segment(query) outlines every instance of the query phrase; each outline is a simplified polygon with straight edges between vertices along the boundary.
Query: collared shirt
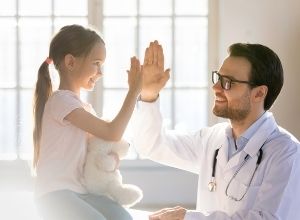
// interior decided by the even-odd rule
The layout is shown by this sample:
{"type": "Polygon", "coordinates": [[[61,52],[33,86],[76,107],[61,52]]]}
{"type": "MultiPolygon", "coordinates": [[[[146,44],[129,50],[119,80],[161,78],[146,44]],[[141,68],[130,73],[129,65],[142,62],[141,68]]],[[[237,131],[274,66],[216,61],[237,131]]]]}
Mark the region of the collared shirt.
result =
{"type": "Polygon", "coordinates": [[[226,130],[226,134],[228,141],[228,159],[232,158],[232,156],[233,156],[239,152],[245,147],[248,142],[253,136],[257,130],[264,122],[267,118],[267,116],[266,112],[265,112],[239,137],[235,140],[234,139],[231,127],[227,127],[226,130]]]}

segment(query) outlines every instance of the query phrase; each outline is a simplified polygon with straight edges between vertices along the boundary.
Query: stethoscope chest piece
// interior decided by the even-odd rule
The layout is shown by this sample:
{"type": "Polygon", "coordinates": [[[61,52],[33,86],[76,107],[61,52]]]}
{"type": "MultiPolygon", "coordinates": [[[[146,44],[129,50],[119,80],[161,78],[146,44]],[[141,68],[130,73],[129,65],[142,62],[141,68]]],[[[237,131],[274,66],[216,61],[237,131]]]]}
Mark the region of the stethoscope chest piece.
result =
{"type": "Polygon", "coordinates": [[[208,184],[208,188],[210,192],[212,192],[216,191],[216,183],[215,178],[212,178],[210,182],[208,184]]]}
{"type": "Polygon", "coordinates": [[[208,188],[210,192],[212,192],[216,191],[216,186],[215,173],[217,160],[217,156],[218,154],[219,148],[215,150],[213,164],[212,173],[211,180],[208,184],[208,188]]]}

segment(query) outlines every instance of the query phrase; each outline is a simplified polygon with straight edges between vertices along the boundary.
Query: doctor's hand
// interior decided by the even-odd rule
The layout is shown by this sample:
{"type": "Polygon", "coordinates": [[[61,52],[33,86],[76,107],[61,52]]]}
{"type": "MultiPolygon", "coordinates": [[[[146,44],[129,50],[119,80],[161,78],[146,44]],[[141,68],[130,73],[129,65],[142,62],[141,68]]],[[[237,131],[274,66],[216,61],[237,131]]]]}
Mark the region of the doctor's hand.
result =
{"type": "Polygon", "coordinates": [[[186,213],[186,209],[182,207],[178,206],[177,206],[173,208],[166,208],[161,210],[154,213],[149,216],[149,220],[183,220],[186,213]]]}
{"type": "Polygon", "coordinates": [[[141,94],[141,100],[151,102],[156,100],[159,94],[160,90],[164,87],[168,80],[170,76],[170,69],[168,69],[164,70],[164,57],[163,50],[161,45],[159,45],[157,41],[153,41],[155,42],[150,42],[150,44],[148,48],[146,48],[143,67],[142,71],[143,73],[143,82],[141,94]]]}

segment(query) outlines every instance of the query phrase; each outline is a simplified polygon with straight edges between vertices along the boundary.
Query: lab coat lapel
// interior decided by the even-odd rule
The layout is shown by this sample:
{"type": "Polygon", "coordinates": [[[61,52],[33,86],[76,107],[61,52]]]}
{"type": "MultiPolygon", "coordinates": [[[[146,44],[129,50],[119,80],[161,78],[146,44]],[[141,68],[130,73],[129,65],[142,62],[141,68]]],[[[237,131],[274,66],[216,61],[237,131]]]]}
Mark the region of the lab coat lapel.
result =
{"type": "Polygon", "coordinates": [[[265,121],[263,123],[253,136],[248,142],[243,150],[233,156],[228,162],[224,168],[224,172],[229,171],[235,167],[243,162],[248,153],[251,157],[255,157],[259,150],[263,145],[272,132],[276,129],[277,125],[274,118],[272,114],[267,112],[266,114],[268,114],[265,121]]]}
{"type": "Polygon", "coordinates": [[[217,162],[219,165],[223,170],[223,172],[225,172],[229,170],[233,167],[239,164],[240,158],[241,153],[238,153],[235,155],[229,160],[228,161],[228,156],[229,146],[227,134],[226,130],[231,129],[231,127],[229,124],[228,126],[224,131],[224,135],[222,141],[219,146],[220,146],[219,153],[218,152],[217,162]]]}
{"type": "Polygon", "coordinates": [[[225,167],[228,162],[228,142],[227,137],[225,133],[225,129],[224,132],[223,137],[220,141],[217,146],[219,146],[219,151],[217,157],[217,162],[221,167],[225,167]]]}
{"type": "Polygon", "coordinates": [[[247,154],[243,151],[241,151],[239,152],[230,158],[230,159],[224,168],[224,172],[231,170],[233,168],[239,164],[243,161],[247,154]]]}
{"type": "Polygon", "coordinates": [[[248,142],[244,149],[244,152],[252,157],[253,157],[257,154],[259,150],[264,144],[267,140],[268,138],[273,132],[277,127],[277,125],[272,113],[267,112],[266,114],[268,114],[264,122],[263,123],[248,142]]]}
{"type": "Polygon", "coordinates": [[[217,158],[217,162],[221,167],[225,167],[228,162],[228,144],[227,142],[225,143],[220,146],[217,158]]]}

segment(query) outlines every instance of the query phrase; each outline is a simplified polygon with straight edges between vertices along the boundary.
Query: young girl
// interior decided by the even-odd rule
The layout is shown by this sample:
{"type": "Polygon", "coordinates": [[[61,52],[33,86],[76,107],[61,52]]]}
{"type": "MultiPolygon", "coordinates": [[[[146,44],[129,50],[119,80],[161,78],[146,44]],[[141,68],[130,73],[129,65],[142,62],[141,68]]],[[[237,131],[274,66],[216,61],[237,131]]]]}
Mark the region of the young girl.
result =
{"type": "Polygon", "coordinates": [[[36,187],[35,191],[37,207],[44,220],[127,220],[132,219],[128,212],[120,205],[106,197],[89,194],[81,183],[83,169],[86,153],[87,138],[92,135],[111,141],[119,141],[122,136],[133,111],[137,97],[140,92],[142,84],[142,77],[140,63],[135,57],[131,58],[131,66],[128,72],[128,79],[129,89],[121,110],[111,122],[107,122],[96,117],[92,106],[80,100],[80,89],[92,90],[97,80],[102,76],[101,67],[105,61],[106,53],[104,42],[96,32],[78,25],[70,25],[62,28],[53,38],[50,45],[49,56],[42,64],[39,69],[35,92],[33,109],[34,113],[35,125],[33,133],[34,145],[34,160],[33,164],[36,170],[36,187]],[[60,82],[58,90],[53,92],[48,66],[52,61],[60,76],[60,82]]]}

